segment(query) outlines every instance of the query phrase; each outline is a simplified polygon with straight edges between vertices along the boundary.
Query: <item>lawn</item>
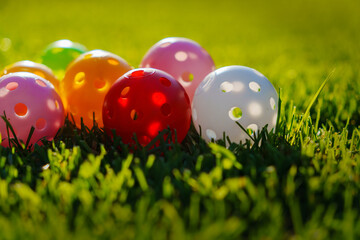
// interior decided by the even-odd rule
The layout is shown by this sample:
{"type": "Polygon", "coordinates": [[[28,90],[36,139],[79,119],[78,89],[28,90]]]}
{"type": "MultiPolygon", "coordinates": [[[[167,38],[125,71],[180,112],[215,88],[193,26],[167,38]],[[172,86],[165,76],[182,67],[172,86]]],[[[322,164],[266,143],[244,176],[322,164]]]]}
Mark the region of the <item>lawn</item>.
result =
{"type": "Polygon", "coordinates": [[[137,67],[146,51],[160,39],[172,36],[186,37],[197,41],[209,52],[218,68],[230,65],[243,65],[257,69],[269,79],[280,94],[281,104],[279,123],[275,133],[262,133],[254,144],[239,144],[222,141],[206,144],[192,128],[182,144],[171,144],[170,151],[165,142],[156,148],[132,149],[116,137],[113,141],[97,127],[76,129],[69,119],[55,140],[29,150],[16,147],[12,149],[0,147],[0,239],[253,239],[360,239],[360,18],[360,2],[355,0],[235,1],[171,1],[157,0],[153,1],[71,0],[54,1],[36,0],[0,0],[0,68],[20,60],[38,61],[45,46],[58,39],[69,39],[84,44],[89,49],[102,49],[115,53],[128,61],[132,66],[137,67]]]}

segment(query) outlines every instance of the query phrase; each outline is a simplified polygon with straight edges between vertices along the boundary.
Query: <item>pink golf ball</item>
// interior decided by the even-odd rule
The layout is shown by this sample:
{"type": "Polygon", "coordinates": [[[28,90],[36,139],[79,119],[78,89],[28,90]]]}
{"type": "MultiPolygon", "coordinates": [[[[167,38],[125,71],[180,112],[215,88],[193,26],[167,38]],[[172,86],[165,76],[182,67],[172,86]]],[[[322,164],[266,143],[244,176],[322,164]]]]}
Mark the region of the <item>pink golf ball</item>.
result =
{"type": "Polygon", "coordinates": [[[150,67],[162,70],[170,74],[183,86],[191,101],[192,100],[197,87],[207,74],[215,70],[214,62],[211,57],[204,48],[203,48],[196,42],[189,39],[176,37],[170,37],[162,40],[155,44],[146,54],[139,67],[146,68],[150,67]]]}
{"type": "MultiPolygon", "coordinates": [[[[40,139],[45,138],[49,140],[53,139],[59,129],[64,123],[64,108],[60,97],[55,90],[53,85],[48,81],[32,73],[19,72],[6,75],[0,78],[0,115],[4,117],[4,112],[8,120],[13,128],[17,138],[24,143],[27,141],[32,125],[35,129],[29,143],[32,144],[36,143],[41,144],[40,139]]],[[[9,147],[9,142],[6,124],[4,120],[0,118],[0,131],[2,139],[2,146],[9,147]]],[[[14,137],[10,130],[10,138],[14,137]]]]}

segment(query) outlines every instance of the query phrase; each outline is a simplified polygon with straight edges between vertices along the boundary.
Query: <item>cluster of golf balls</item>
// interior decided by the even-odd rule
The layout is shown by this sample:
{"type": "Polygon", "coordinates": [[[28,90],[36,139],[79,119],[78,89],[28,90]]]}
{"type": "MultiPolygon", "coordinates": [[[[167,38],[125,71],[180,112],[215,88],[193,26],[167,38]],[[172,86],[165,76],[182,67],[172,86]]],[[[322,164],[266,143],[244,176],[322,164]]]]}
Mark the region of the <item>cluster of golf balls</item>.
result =
{"type": "Polygon", "coordinates": [[[277,116],[277,94],[274,88],[264,75],[253,69],[241,66],[230,66],[215,70],[215,65],[209,53],[197,43],[189,39],[171,37],[159,41],[147,52],[140,64],[140,68],[134,69],[122,58],[112,53],[101,50],[88,51],[83,45],[67,40],[60,40],[49,45],[45,50],[42,57],[42,64],[29,61],[20,61],[4,68],[0,82],[0,114],[7,118],[14,131],[10,131],[7,123],[0,120],[0,130],[3,146],[9,146],[9,138],[17,137],[22,142],[26,141],[32,127],[35,129],[30,142],[41,144],[40,139],[52,140],[63,124],[65,116],[71,114],[78,128],[83,124],[90,128],[96,124],[110,134],[117,133],[125,143],[132,144],[139,143],[144,146],[148,144],[164,129],[170,128],[174,134],[171,140],[181,142],[185,137],[193,120],[196,129],[206,141],[218,140],[225,135],[235,142],[245,141],[249,135],[255,135],[266,125],[269,131],[275,127],[277,116]],[[248,133],[239,128],[238,123],[246,129],[248,133]]]}

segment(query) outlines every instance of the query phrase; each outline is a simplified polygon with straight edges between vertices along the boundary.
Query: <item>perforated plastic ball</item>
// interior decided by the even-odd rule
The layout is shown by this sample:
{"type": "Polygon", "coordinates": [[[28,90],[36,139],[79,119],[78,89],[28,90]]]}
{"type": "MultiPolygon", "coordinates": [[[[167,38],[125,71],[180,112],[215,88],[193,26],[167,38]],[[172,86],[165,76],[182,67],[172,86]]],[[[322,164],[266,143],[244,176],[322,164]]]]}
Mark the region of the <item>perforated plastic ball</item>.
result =
{"type": "Polygon", "coordinates": [[[142,61],[140,67],[149,67],[162,70],[173,76],[185,89],[191,101],[197,87],[207,74],[215,70],[215,66],[211,57],[204,48],[203,48],[196,42],[189,39],[176,37],[170,37],[162,40],[157,43],[147,52],[142,61]]]}
{"type": "Polygon", "coordinates": [[[76,43],[66,39],[62,39],[64,40],[59,40],[54,42],[47,46],[42,55],[42,63],[49,67],[55,71],[64,71],[70,63],[72,61],[76,58],[81,54],[87,51],[86,47],[80,44],[81,43],[76,43]]]}
{"type": "Polygon", "coordinates": [[[51,82],[54,86],[57,91],[59,88],[59,80],[56,78],[51,69],[46,66],[42,64],[27,60],[23,60],[25,61],[21,61],[17,62],[5,67],[2,74],[3,75],[16,72],[28,72],[33,73],[51,82]]]}
{"type": "Polygon", "coordinates": [[[62,97],[67,111],[73,115],[76,124],[79,128],[81,125],[81,116],[83,119],[84,124],[90,128],[93,127],[93,113],[95,113],[95,121],[98,123],[99,127],[103,127],[102,116],[102,108],[105,95],[116,80],[125,73],[132,69],[125,60],[118,56],[109,52],[101,50],[94,50],[81,55],[69,65],[64,78],[60,85],[62,97]]]}
{"type": "MultiPolygon", "coordinates": [[[[17,73],[10,73],[0,78],[0,115],[3,116],[5,111],[6,116],[13,128],[17,138],[25,143],[30,132],[32,125],[35,129],[30,142],[30,144],[39,143],[39,140],[43,138],[50,140],[54,137],[59,129],[64,123],[64,111],[62,102],[53,85],[48,81],[32,73],[19,72],[17,73]]],[[[1,118],[0,120],[0,132],[3,140],[2,145],[6,147],[9,145],[6,124],[1,118]]],[[[10,136],[12,139],[13,135],[10,130],[10,136]]]]}
{"type": "Polygon", "coordinates": [[[201,83],[197,89],[194,98],[192,108],[192,116],[194,124],[198,132],[200,132],[199,124],[201,128],[202,137],[207,141],[222,139],[224,131],[232,142],[240,143],[240,141],[245,142],[249,137],[235,122],[240,123],[249,133],[254,136],[266,126],[269,131],[275,127],[277,118],[278,100],[278,96],[276,91],[273,86],[265,76],[254,69],[242,66],[229,66],[218,69],[207,76],[201,83]]]}
{"type": "MultiPolygon", "coordinates": [[[[130,144],[134,144],[133,135],[135,132],[140,145],[146,145],[163,130],[169,126],[172,130],[176,129],[177,139],[180,143],[185,137],[191,124],[191,113],[190,100],[183,87],[171,76],[163,71],[150,68],[135,69],[127,73],[114,83],[105,98],[103,109],[103,115],[105,130],[112,135],[112,129],[116,129],[116,134],[122,137],[123,142],[130,144]]],[[[173,134],[173,142],[175,138],[173,134]]]]}

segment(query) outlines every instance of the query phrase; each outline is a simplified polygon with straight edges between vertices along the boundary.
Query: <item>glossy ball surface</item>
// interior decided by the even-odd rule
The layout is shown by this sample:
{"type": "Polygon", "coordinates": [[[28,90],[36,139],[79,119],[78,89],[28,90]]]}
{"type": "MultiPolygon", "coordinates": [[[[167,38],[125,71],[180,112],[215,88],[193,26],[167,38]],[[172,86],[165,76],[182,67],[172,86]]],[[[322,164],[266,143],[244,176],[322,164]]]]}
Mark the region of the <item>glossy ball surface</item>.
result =
{"type": "MultiPolygon", "coordinates": [[[[125,143],[134,144],[133,136],[135,132],[139,142],[143,146],[148,144],[152,139],[158,135],[158,132],[164,130],[169,126],[172,130],[176,129],[177,139],[180,143],[184,139],[189,129],[191,121],[191,114],[190,101],[183,87],[171,76],[163,71],[150,68],[135,69],[127,73],[114,83],[105,98],[103,109],[103,116],[105,129],[110,135],[112,129],[116,129],[116,134],[120,136],[125,143]]],[[[173,141],[175,140],[173,135],[173,141]]]]}
{"type": "MultiPolygon", "coordinates": [[[[30,144],[39,143],[39,140],[43,138],[50,140],[54,137],[59,129],[64,123],[64,110],[62,102],[53,85],[48,81],[32,73],[19,72],[8,74],[0,78],[0,108],[1,116],[3,116],[5,112],[7,118],[14,129],[17,138],[25,143],[30,132],[32,125],[35,129],[31,139],[30,144]]],[[[5,121],[0,118],[0,130],[3,141],[2,145],[6,147],[9,145],[5,121]]],[[[13,135],[10,131],[10,136],[12,139],[13,135]]]]}
{"type": "Polygon", "coordinates": [[[109,52],[101,50],[94,50],[81,55],[69,65],[64,78],[60,85],[61,92],[65,107],[69,113],[73,115],[76,124],[79,128],[81,125],[81,116],[83,119],[84,124],[90,128],[93,128],[93,113],[95,113],[95,121],[98,123],[99,127],[103,127],[102,114],[102,109],[104,97],[112,85],[118,78],[131,69],[131,67],[125,60],[118,56],[109,52]]]}
{"type": "Polygon", "coordinates": [[[76,43],[66,39],[62,39],[64,40],[59,40],[52,43],[47,46],[43,53],[42,58],[42,63],[49,67],[55,71],[65,71],[68,65],[81,54],[87,51],[86,47],[80,44],[81,43],[76,43]]]}
{"type": "Polygon", "coordinates": [[[58,91],[59,87],[59,81],[55,76],[51,69],[46,66],[46,65],[27,60],[23,60],[25,61],[21,61],[17,62],[5,67],[1,75],[5,75],[10,73],[19,72],[27,72],[35,74],[51,82],[54,86],[57,91],[58,91]]]}
{"type": "Polygon", "coordinates": [[[243,142],[250,137],[234,122],[240,123],[251,135],[257,134],[266,124],[269,131],[275,127],[277,119],[278,99],[278,94],[268,79],[262,74],[254,69],[242,66],[229,66],[218,69],[207,76],[197,89],[194,98],[192,108],[192,117],[196,130],[200,132],[199,126],[201,126],[202,137],[209,143],[212,139],[217,140],[223,138],[223,132],[229,137],[231,141],[236,143],[243,142]]]}
{"type": "Polygon", "coordinates": [[[197,43],[189,39],[176,37],[170,37],[162,40],[155,44],[146,54],[141,62],[140,67],[149,67],[163,70],[171,75],[183,86],[191,100],[192,101],[195,91],[197,87],[207,74],[215,70],[215,66],[210,54],[197,43]]]}

